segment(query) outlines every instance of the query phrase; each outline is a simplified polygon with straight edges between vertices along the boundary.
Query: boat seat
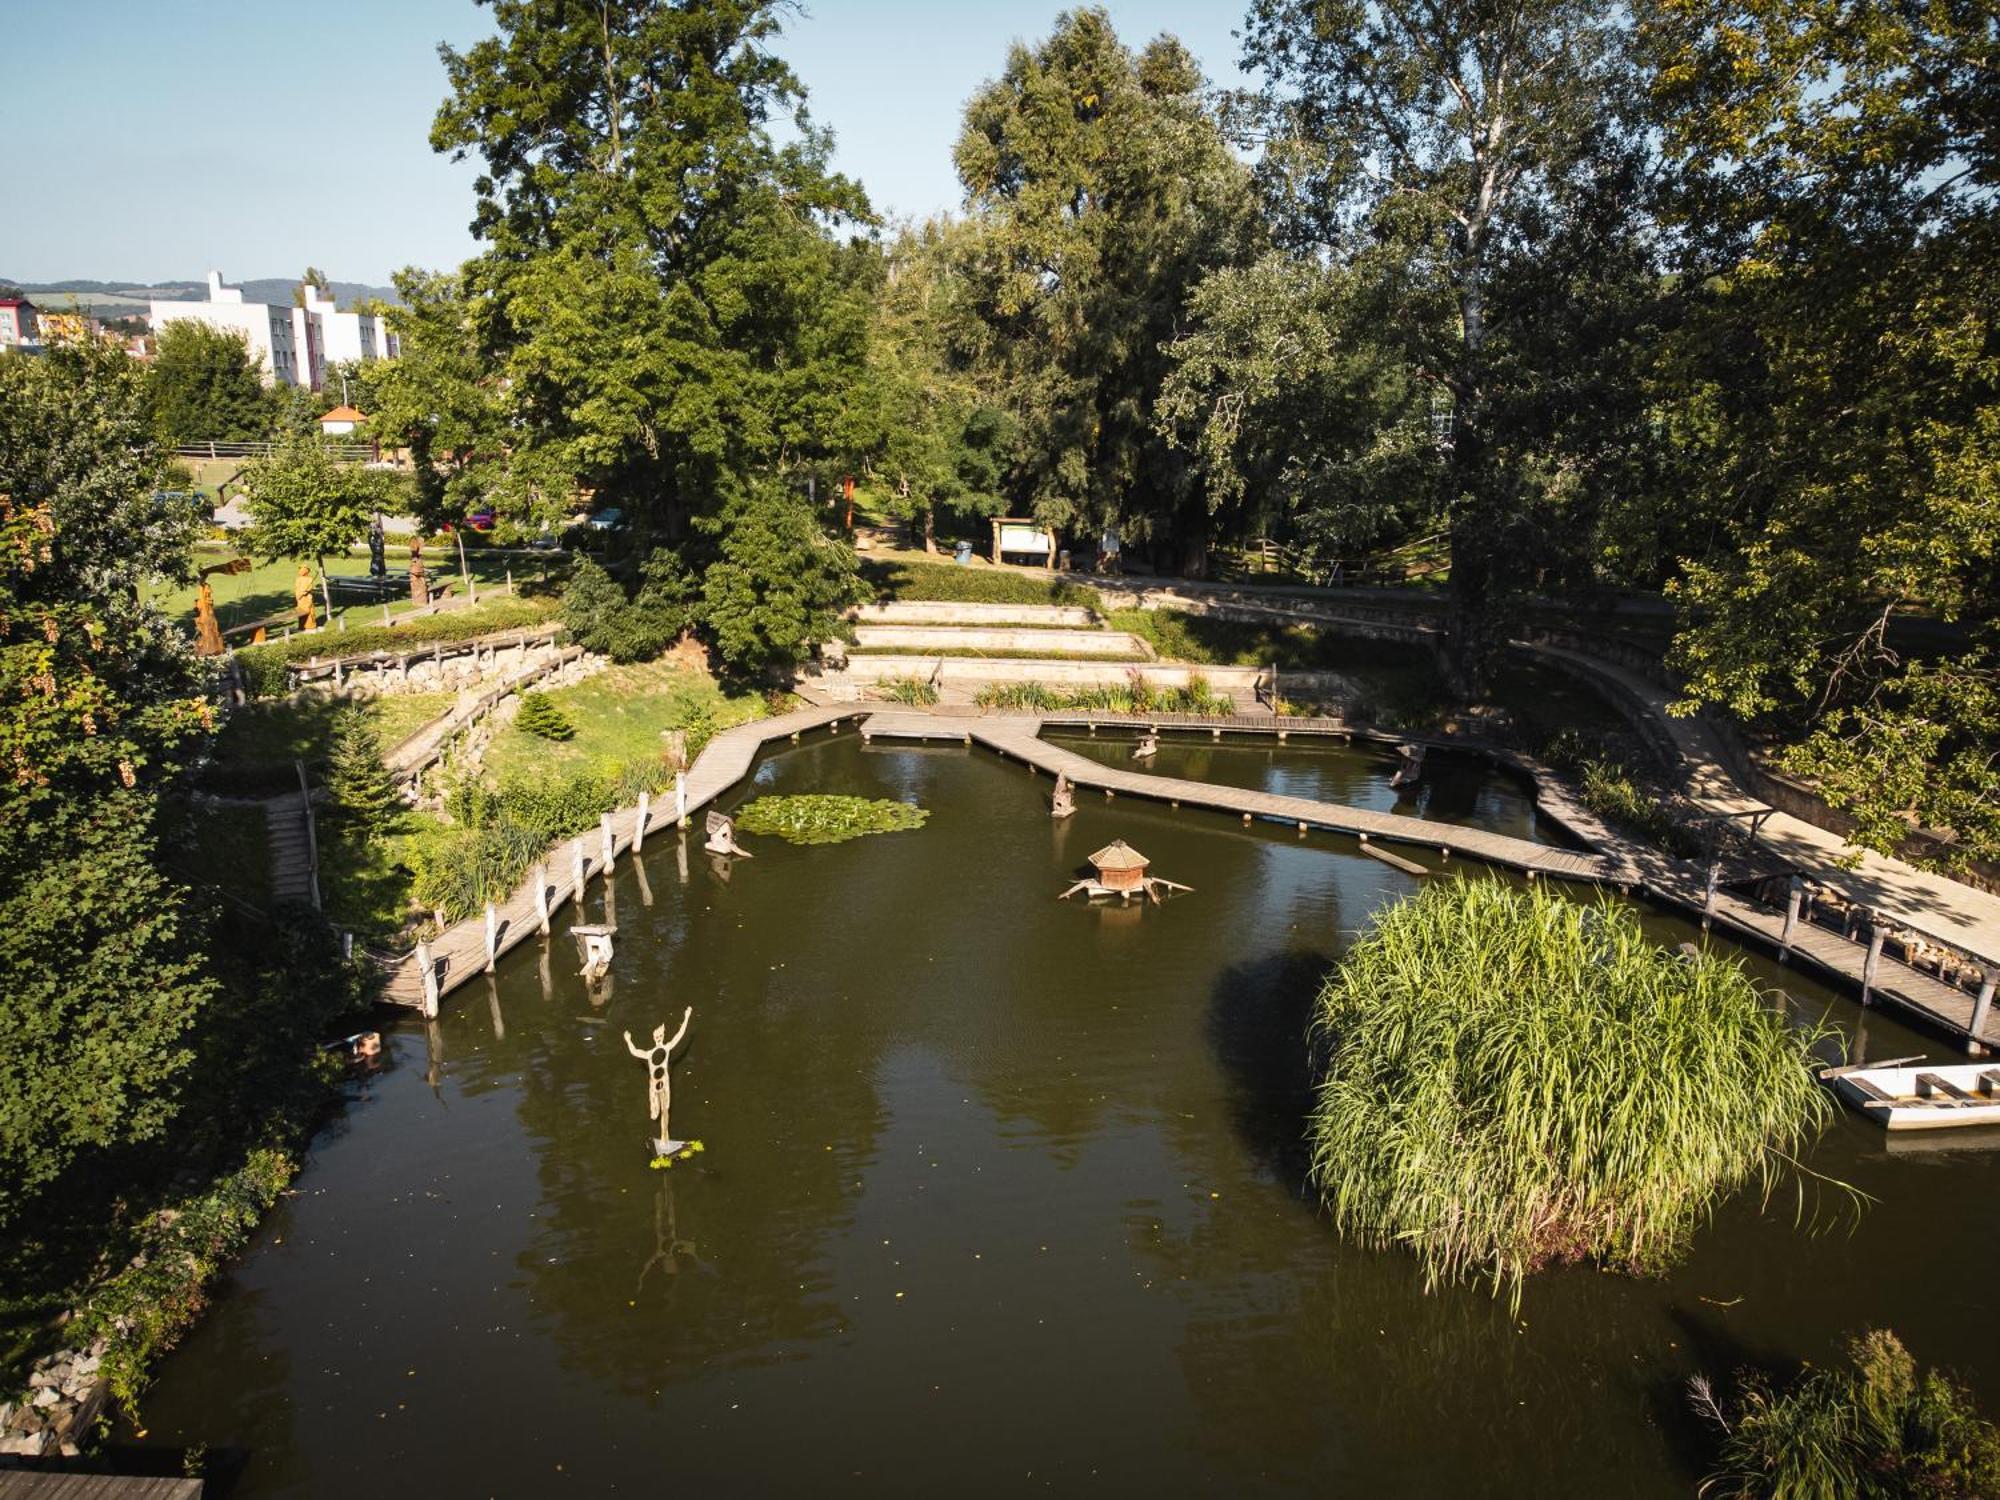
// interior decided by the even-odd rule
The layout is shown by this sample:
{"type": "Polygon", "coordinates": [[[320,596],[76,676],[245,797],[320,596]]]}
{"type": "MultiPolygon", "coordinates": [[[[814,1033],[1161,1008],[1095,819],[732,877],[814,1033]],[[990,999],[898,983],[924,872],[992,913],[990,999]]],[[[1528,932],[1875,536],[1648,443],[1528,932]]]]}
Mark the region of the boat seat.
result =
{"type": "Polygon", "coordinates": [[[1842,1081],[1866,1097],[1870,1102],[1885,1103],[1893,1103],[1895,1099],[1869,1080],[1850,1073],[1842,1081]]]}
{"type": "Polygon", "coordinates": [[[1942,1097],[1958,1104],[1970,1104],[1980,1102],[1974,1095],[1969,1094],[1955,1084],[1935,1073],[1918,1073],[1915,1078],[1920,1087],[1928,1087],[1932,1092],[1933,1097],[1942,1097]]]}
{"type": "Polygon", "coordinates": [[[1989,1095],[2000,1095],[2000,1069],[1993,1069],[1989,1068],[1982,1071],[1980,1075],[1981,1090],[1989,1095]]]}

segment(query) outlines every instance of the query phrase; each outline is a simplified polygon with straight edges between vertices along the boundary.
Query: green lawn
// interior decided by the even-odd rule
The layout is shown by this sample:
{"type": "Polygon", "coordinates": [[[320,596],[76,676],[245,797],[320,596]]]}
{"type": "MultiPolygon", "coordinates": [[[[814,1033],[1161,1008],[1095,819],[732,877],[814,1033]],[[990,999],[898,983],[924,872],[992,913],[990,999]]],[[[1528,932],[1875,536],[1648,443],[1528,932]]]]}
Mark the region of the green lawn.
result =
{"type": "Polygon", "coordinates": [[[362,698],[321,697],[253,703],[233,711],[217,734],[215,766],[222,774],[270,769],[289,770],[293,761],[301,758],[311,765],[327,756],[337,715],[348,706],[360,706],[375,725],[385,752],[427,722],[444,713],[457,698],[451,691],[362,698]]]}
{"type": "MultiPolygon", "coordinates": [[[[226,631],[293,611],[297,558],[256,564],[243,573],[213,575],[209,580],[221,626],[226,631]]],[[[510,572],[522,583],[539,581],[544,565],[520,556],[493,556],[479,548],[468,548],[467,567],[477,588],[503,585],[510,572]]],[[[159,588],[150,591],[149,600],[171,619],[192,627],[196,588],[159,588]]],[[[434,585],[450,584],[455,593],[463,590],[455,549],[425,547],[426,565],[434,585]]],[[[248,555],[239,546],[210,542],[196,547],[195,566],[205,567],[248,555]]],[[[382,606],[336,600],[336,614],[347,617],[349,626],[381,622],[382,606]]],[[[328,573],[335,575],[365,575],[369,559],[364,546],[342,557],[328,559],[328,573]]],[[[391,544],[385,560],[391,573],[407,572],[407,547],[391,544]]],[[[407,599],[389,605],[391,616],[411,609],[407,599]]]]}
{"type": "Polygon", "coordinates": [[[543,739],[511,726],[497,734],[485,753],[487,780],[494,783],[593,766],[610,769],[659,764],[664,750],[663,731],[686,727],[692,739],[765,715],[765,703],[757,695],[728,696],[706,671],[664,660],[611,667],[575,685],[553,690],[547,695],[575,726],[574,738],[560,742],[543,739]]]}

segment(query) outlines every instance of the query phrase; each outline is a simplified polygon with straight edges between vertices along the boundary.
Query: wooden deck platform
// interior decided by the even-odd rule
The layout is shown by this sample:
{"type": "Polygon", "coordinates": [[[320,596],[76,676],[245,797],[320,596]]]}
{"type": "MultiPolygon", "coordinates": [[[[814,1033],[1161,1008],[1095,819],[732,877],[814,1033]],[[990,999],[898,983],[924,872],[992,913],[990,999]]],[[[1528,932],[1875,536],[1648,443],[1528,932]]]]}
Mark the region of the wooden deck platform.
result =
{"type": "MultiPolygon", "coordinates": [[[[1625,843],[1595,824],[1599,852],[1567,850],[1483,830],[1331,803],[1111,767],[1041,739],[1044,724],[1080,720],[1022,714],[986,714],[838,703],[809,708],[726,730],[711,740],[688,775],[687,810],[690,817],[742,780],[765,745],[815,729],[856,724],[864,739],[975,744],[1049,774],[1063,773],[1078,790],[1132,796],[1395,845],[1402,852],[1428,850],[1443,862],[1466,858],[1544,878],[1617,886],[1699,917],[1706,897],[1706,872],[1657,850],[1625,843]]],[[[1951,1034],[1969,1039],[1975,997],[1885,956],[1880,961],[1872,998],[1902,1007],[1951,1034]]],[[[1826,929],[1801,922],[1787,957],[1855,989],[1861,985],[1866,949],[1826,929]]],[[[482,974],[487,956],[484,914],[453,925],[431,945],[441,995],[482,974]]],[[[603,834],[595,829],[581,836],[583,855],[581,888],[571,842],[549,852],[549,908],[554,913],[605,870],[603,834]]],[[[1711,920],[1725,934],[1777,950],[1782,936],[1782,914],[1719,890],[1711,920]]],[[[532,882],[496,910],[496,952],[503,954],[539,931],[532,882]]],[[[413,956],[391,967],[385,999],[414,1007],[423,1005],[423,982],[413,956]]],[[[632,848],[639,819],[636,807],[612,815],[612,862],[632,848]]],[[[1295,729],[1301,720],[1216,720],[1240,732],[1270,735],[1295,729]]],[[[651,805],[645,835],[672,828],[675,809],[670,791],[651,805]]],[[[1975,1041],[2000,1048],[2000,1005],[1975,1041]]],[[[1119,716],[1137,728],[1156,722],[1151,716],[1119,716]]],[[[1178,715],[1156,721],[1180,729],[1178,715]]]]}
{"type": "Polygon", "coordinates": [[[0,1500],[201,1500],[205,1482],[198,1478],[99,1475],[64,1471],[59,1469],[35,1470],[0,1470],[0,1500]]]}

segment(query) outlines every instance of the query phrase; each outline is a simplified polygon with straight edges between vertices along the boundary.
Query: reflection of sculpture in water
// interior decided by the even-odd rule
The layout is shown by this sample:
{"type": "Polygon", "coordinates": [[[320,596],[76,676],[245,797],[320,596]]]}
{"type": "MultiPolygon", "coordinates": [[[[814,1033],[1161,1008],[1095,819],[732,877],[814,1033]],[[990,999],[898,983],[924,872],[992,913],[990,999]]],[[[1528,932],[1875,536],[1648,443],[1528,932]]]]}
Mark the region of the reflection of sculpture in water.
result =
{"type": "Polygon", "coordinates": [[[678,1237],[676,1210],[671,1183],[662,1179],[654,1206],[655,1251],[640,1271],[635,1296],[642,1294],[648,1277],[657,1266],[669,1276],[677,1276],[681,1268],[680,1261],[683,1256],[700,1268],[701,1264],[693,1240],[678,1237]]]}
{"type": "Polygon", "coordinates": [[[700,1142],[684,1142],[670,1138],[669,1116],[671,1101],[670,1057],[673,1050],[685,1036],[691,1020],[692,1008],[687,1007],[680,1027],[671,1040],[666,1040],[664,1023],[654,1029],[652,1046],[646,1050],[638,1048],[627,1031],[623,1034],[629,1053],[647,1063],[649,1071],[649,1118],[657,1123],[657,1134],[652,1142],[656,1161],[665,1165],[701,1149],[700,1142]]]}

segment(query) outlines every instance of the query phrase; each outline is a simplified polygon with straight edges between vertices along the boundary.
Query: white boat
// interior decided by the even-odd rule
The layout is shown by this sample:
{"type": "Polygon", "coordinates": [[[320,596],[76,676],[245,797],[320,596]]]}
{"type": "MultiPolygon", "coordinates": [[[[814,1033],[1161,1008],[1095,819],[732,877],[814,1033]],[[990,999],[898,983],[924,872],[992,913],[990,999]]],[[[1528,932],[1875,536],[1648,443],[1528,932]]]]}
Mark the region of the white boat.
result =
{"type": "Polygon", "coordinates": [[[1823,1069],[1820,1075],[1843,1100],[1892,1131],[2000,1125],[2000,1068],[1989,1064],[1934,1065],[1908,1057],[1885,1065],[1852,1065],[1823,1069]]]}

